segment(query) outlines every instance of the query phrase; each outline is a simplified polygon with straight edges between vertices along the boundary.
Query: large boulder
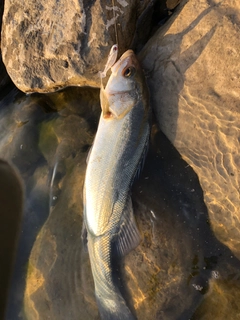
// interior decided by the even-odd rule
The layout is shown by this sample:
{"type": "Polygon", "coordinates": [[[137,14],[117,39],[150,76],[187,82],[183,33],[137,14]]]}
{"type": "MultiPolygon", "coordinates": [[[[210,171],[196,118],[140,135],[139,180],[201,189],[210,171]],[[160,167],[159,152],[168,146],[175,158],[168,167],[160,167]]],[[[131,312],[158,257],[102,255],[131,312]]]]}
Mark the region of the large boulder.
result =
{"type": "Polygon", "coordinates": [[[46,92],[53,91],[62,87],[73,85],[98,87],[100,86],[98,72],[102,70],[111,46],[118,40],[120,53],[129,48],[133,40],[137,22],[144,12],[151,12],[152,1],[131,1],[119,0],[114,2],[110,0],[96,1],[58,1],[50,0],[46,2],[38,0],[28,0],[23,3],[6,0],[4,10],[2,34],[2,50],[3,60],[9,74],[16,86],[24,92],[46,92]],[[115,33],[117,29],[117,39],[115,33]]]}
{"type": "Polygon", "coordinates": [[[27,0],[23,4],[5,0],[2,34],[2,47],[3,61],[12,80],[19,89],[25,92],[47,92],[54,91],[67,86],[87,86],[100,87],[98,72],[103,70],[111,46],[117,42],[119,46],[119,54],[130,48],[141,49],[148,39],[154,24],[158,24],[159,20],[165,21],[169,14],[178,4],[181,0],[148,0],[144,1],[138,0],[131,1],[123,0],[77,1],[51,0],[47,2],[31,0],[27,0]]]}
{"type": "Polygon", "coordinates": [[[197,173],[204,193],[204,197],[209,213],[211,225],[218,239],[229,247],[240,258],[240,222],[239,177],[240,159],[239,155],[240,121],[240,74],[239,65],[240,43],[239,31],[240,25],[240,4],[238,0],[232,1],[204,1],[190,0],[178,10],[168,21],[150,40],[141,53],[141,58],[144,66],[149,72],[149,84],[152,97],[152,103],[160,127],[182,156],[197,173]]]}

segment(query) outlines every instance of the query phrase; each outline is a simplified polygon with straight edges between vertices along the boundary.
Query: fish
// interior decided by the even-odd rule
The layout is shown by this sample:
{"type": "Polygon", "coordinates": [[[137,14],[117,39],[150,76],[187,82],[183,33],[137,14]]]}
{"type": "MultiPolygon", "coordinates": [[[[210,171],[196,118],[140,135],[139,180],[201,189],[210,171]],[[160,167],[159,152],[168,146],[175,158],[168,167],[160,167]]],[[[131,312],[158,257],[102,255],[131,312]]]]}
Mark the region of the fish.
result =
{"type": "Polygon", "coordinates": [[[139,245],[141,237],[134,216],[131,195],[131,188],[134,181],[139,175],[145,159],[148,147],[151,122],[151,112],[148,89],[144,75],[136,56],[132,50],[128,50],[111,66],[111,73],[105,88],[101,85],[100,98],[102,110],[97,131],[87,162],[84,186],[84,196],[83,227],[82,236],[89,254],[92,273],[94,281],[96,299],[101,319],[106,320],[133,320],[135,317],[128,306],[119,289],[114,278],[112,264],[115,258],[118,261],[139,245]]]}

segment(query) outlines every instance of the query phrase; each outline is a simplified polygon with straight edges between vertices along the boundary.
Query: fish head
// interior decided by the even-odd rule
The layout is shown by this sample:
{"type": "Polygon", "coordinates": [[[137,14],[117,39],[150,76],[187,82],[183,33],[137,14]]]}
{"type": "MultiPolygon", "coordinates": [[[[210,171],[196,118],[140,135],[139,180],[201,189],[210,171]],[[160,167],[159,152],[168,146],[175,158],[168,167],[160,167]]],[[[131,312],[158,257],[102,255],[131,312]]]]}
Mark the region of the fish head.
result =
{"type": "Polygon", "coordinates": [[[101,95],[100,93],[102,112],[103,110],[103,116],[105,119],[118,118],[123,118],[141,99],[148,100],[148,91],[144,75],[136,56],[132,50],[127,50],[120,58],[111,68],[111,75],[109,79],[105,88],[101,88],[101,95]]]}

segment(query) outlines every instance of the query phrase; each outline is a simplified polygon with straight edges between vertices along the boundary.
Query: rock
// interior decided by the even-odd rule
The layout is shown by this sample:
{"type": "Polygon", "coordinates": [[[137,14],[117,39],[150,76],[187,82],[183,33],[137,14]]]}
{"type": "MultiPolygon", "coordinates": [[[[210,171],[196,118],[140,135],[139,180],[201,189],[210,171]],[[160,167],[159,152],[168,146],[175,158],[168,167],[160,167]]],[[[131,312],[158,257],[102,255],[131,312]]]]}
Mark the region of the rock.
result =
{"type": "MultiPolygon", "coordinates": [[[[124,290],[124,295],[128,302],[134,309],[138,320],[162,319],[166,320],[175,319],[181,315],[189,318],[203,298],[208,286],[207,281],[211,270],[217,267],[217,263],[220,256],[228,257],[219,243],[214,239],[208,226],[206,209],[202,200],[202,193],[196,176],[174,150],[169,150],[166,140],[158,132],[154,132],[152,140],[156,148],[152,149],[146,161],[146,165],[142,177],[135,186],[133,190],[134,210],[142,239],[141,244],[126,256],[123,262],[117,266],[124,290]],[[175,162],[179,165],[173,174],[170,170],[175,162]],[[163,144],[169,152],[161,151],[163,144]],[[211,267],[207,260],[212,261],[211,267]]],[[[61,150],[60,163],[56,162],[56,171],[52,178],[51,188],[53,199],[49,216],[35,240],[29,259],[24,296],[24,310],[26,318],[30,320],[38,318],[63,319],[82,319],[86,320],[99,319],[94,293],[94,287],[88,255],[82,246],[81,234],[82,220],[82,191],[84,178],[86,153],[77,152],[78,148],[71,144],[76,153],[74,158],[61,146],[62,142],[57,146],[61,150]]],[[[65,127],[65,132],[72,129],[65,127]]]]}
{"type": "Polygon", "coordinates": [[[166,3],[166,7],[170,10],[174,9],[180,2],[180,0],[167,0],[166,3]]]}
{"type": "Polygon", "coordinates": [[[114,8],[112,0],[83,2],[75,1],[70,2],[62,0],[58,1],[50,0],[45,5],[39,0],[26,0],[24,4],[16,3],[6,0],[4,11],[2,33],[2,54],[4,63],[11,78],[17,87],[24,92],[46,92],[53,91],[66,86],[87,86],[100,87],[98,72],[104,68],[110,48],[116,42],[115,27],[116,20],[117,36],[120,50],[120,54],[131,46],[138,20],[149,5],[152,5],[152,1],[140,1],[114,0],[114,8]]]}
{"type": "Polygon", "coordinates": [[[6,319],[4,317],[9,289],[15,257],[23,212],[23,192],[22,183],[19,176],[11,166],[7,162],[0,160],[0,213],[1,211],[0,220],[0,241],[1,247],[0,251],[1,267],[0,280],[1,284],[0,293],[0,319],[6,319]]]}
{"type": "MultiPolygon", "coordinates": [[[[0,103],[0,157],[14,164],[19,170],[24,181],[25,200],[24,204],[24,217],[21,227],[21,232],[12,282],[10,293],[10,299],[6,319],[17,319],[21,309],[24,292],[26,267],[33,244],[44,223],[48,217],[50,208],[53,209],[62,193],[67,193],[68,199],[66,205],[75,206],[71,199],[71,187],[63,186],[62,182],[65,175],[71,176],[74,167],[79,170],[80,162],[85,169],[85,156],[93,138],[97,123],[100,110],[99,103],[99,90],[76,88],[67,88],[64,92],[59,92],[55,94],[43,95],[37,94],[25,95],[14,87],[0,103]],[[91,107],[91,115],[86,115],[89,107],[91,107]],[[54,172],[54,181],[50,180],[54,172]],[[86,120],[82,119],[85,114],[86,120]],[[55,111],[59,107],[59,112],[55,111]]],[[[76,189],[76,194],[80,196],[77,202],[81,201],[82,188],[76,189]]],[[[82,175],[81,180],[83,180],[85,170],[81,169],[82,175]]],[[[79,203],[75,210],[79,216],[79,203]]],[[[80,173],[76,171],[76,178],[80,173]]],[[[72,223],[69,228],[71,233],[72,223]]],[[[79,226],[77,231],[82,230],[79,226]]]]}
{"type": "Polygon", "coordinates": [[[152,98],[152,103],[160,128],[198,175],[204,194],[204,200],[208,208],[211,225],[217,238],[231,249],[238,258],[240,258],[240,223],[239,178],[240,158],[239,154],[240,102],[240,76],[239,65],[240,43],[239,33],[240,23],[240,3],[236,1],[201,1],[191,0],[179,8],[168,21],[149,41],[141,53],[142,64],[149,73],[148,80],[152,98]]]}
{"type": "Polygon", "coordinates": [[[239,301],[240,297],[240,291],[239,272],[236,273],[236,270],[231,270],[231,266],[224,265],[224,269],[228,271],[228,274],[232,274],[229,281],[220,273],[214,273],[214,278],[210,280],[209,287],[209,293],[206,298],[199,306],[194,314],[191,318],[193,320],[199,320],[197,319],[205,320],[209,320],[211,314],[211,318],[211,319],[222,320],[228,319],[233,320],[238,319],[239,310],[236,301],[239,301]]]}
{"type": "MultiPolygon", "coordinates": [[[[0,89],[4,88],[7,84],[11,82],[10,78],[7,73],[4,64],[3,65],[1,54],[0,55],[0,89]]],[[[2,26],[2,21],[3,9],[4,1],[1,1],[0,4],[0,31],[2,26]]],[[[1,43],[1,33],[0,35],[0,45],[1,43]]]]}

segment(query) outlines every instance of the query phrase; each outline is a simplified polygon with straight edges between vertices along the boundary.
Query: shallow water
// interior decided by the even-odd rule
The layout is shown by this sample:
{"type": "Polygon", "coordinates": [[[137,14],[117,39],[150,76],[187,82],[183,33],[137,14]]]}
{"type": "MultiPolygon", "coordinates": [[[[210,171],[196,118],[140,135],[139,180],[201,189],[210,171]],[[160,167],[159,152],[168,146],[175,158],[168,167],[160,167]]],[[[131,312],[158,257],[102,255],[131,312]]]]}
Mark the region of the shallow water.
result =
{"type": "MultiPolygon", "coordinates": [[[[95,302],[93,283],[88,256],[82,247],[81,238],[82,214],[82,190],[88,152],[96,131],[100,112],[99,99],[99,91],[87,88],[69,88],[53,94],[43,95],[36,94],[27,96],[10,86],[8,93],[0,102],[0,157],[12,162],[19,170],[25,184],[25,203],[24,216],[7,311],[6,320],[26,319],[30,320],[55,319],[84,320],[99,319],[95,302]]],[[[139,319],[193,320],[204,319],[240,319],[240,308],[238,303],[240,296],[240,263],[225,246],[218,242],[212,233],[200,186],[197,177],[190,166],[184,161],[162,133],[153,125],[150,148],[143,172],[133,188],[133,197],[134,209],[142,240],[140,245],[115,267],[121,281],[122,291],[130,307],[139,319]]]]}

